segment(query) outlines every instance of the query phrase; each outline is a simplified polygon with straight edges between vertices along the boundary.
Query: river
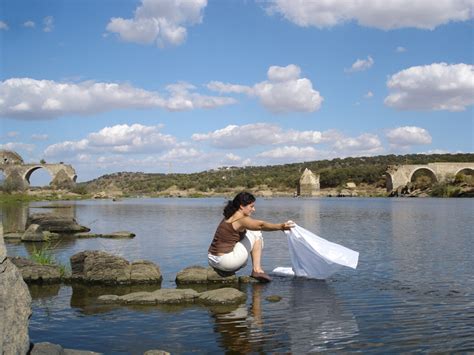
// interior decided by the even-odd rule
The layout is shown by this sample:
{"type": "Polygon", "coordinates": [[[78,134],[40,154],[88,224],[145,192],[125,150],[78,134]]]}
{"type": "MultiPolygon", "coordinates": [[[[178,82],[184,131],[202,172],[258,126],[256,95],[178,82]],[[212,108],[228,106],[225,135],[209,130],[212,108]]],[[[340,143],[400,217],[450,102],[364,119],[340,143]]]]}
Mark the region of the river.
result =
{"type": "MultiPolygon", "coordinates": [[[[49,341],[67,348],[90,350],[110,354],[140,354],[151,349],[161,349],[174,353],[202,352],[209,353],[236,352],[292,353],[329,352],[397,353],[402,352],[459,352],[474,351],[474,248],[473,219],[474,203],[473,199],[303,198],[257,199],[255,218],[276,222],[291,220],[324,238],[360,252],[359,263],[357,270],[345,268],[325,281],[277,277],[269,284],[242,285],[241,290],[247,293],[247,303],[228,309],[216,309],[199,306],[166,307],[148,306],[137,307],[101,306],[95,302],[97,295],[112,292],[97,287],[45,286],[30,287],[33,298],[33,314],[30,321],[30,341],[35,342],[49,341]],[[280,302],[271,302],[265,298],[272,295],[281,296],[280,302]]],[[[221,217],[225,201],[221,198],[198,199],[164,198],[160,199],[89,200],[85,201],[38,202],[16,207],[3,207],[2,214],[5,233],[23,223],[28,213],[45,212],[64,213],[75,217],[78,223],[90,227],[95,234],[126,230],[136,233],[135,239],[68,239],[54,245],[54,255],[61,264],[69,265],[69,256],[84,250],[102,250],[122,256],[129,260],[144,259],[158,263],[163,274],[162,288],[175,288],[175,274],[187,266],[196,265],[206,266],[207,247],[221,217]],[[57,208],[44,208],[53,205],[57,208]]],[[[281,232],[264,232],[265,244],[263,265],[267,272],[278,266],[290,266],[286,235],[281,232]]],[[[8,255],[27,256],[32,250],[32,244],[7,242],[8,255]]],[[[248,265],[239,275],[250,274],[248,265]]]]}

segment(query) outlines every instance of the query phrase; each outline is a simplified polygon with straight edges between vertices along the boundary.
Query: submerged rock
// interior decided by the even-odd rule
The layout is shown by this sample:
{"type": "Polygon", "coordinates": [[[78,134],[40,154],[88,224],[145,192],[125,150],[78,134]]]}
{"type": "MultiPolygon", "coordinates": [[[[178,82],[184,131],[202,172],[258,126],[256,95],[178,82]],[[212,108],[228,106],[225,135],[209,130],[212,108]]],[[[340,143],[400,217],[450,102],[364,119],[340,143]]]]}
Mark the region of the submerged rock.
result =
{"type": "Polygon", "coordinates": [[[59,283],[61,280],[61,270],[59,266],[55,265],[44,265],[40,264],[28,259],[20,257],[13,257],[9,258],[14,265],[20,270],[23,280],[27,283],[44,283],[48,284],[55,283],[59,283]]]}
{"type": "Polygon", "coordinates": [[[172,305],[187,303],[201,303],[207,305],[226,305],[240,303],[246,299],[246,294],[234,288],[221,288],[215,290],[207,291],[200,293],[191,289],[161,289],[151,292],[136,292],[121,296],[115,295],[104,295],[99,297],[98,300],[103,303],[110,304],[147,305],[165,304],[172,305]]]}
{"type": "Polygon", "coordinates": [[[74,218],[57,215],[49,213],[37,213],[31,215],[28,217],[26,225],[29,226],[32,224],[36,224],[41,226],[42,230],[57,233],[62,233],[67,234],[74,233],[87,232],[91,230],[84,226],[79,225],[74,218]]]}
{"type": "Polygon", "coordinates": [[[48,342],[43,342],[39,343],[33,344],[31,349],[29,353],[31,355],[56,355],[54,354],[61,355],[98,355],[103,353],[100,353],[89,351],[69,349],[64,349],[59,345],[48,342]]]}
{"type": "Polygon", "coordinates": [[[134,233],[126,231],[117,231],[119,232],[114,232],[105,234],[93,233],[78,233],[74,234],[75,237],[80,238],[109,238],[113,239],[130,238],[134,238],[136,235],[134,233]]]}
{"type": "Polygon", "coordinates": [[[84,251],[71,256],[70,260],[72,271],[72,280],[81,282],[113,285],[118,284],[161,284],[162,278],[159,266],[149,261],[139,260],[131,263],[124,258],[106,253],[101,251],[84,251]]]}

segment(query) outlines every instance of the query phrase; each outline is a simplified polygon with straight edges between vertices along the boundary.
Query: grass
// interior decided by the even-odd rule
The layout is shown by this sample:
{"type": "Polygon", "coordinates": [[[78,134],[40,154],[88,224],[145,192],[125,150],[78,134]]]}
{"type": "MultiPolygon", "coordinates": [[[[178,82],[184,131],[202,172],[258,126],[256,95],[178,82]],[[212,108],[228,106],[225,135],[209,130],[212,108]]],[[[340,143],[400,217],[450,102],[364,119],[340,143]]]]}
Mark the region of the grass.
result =
{"type": "Polygon", "coordinates": [[[64,276],[66,272],[66,268],[64,265],[57,263],[54,256],[52,252],[57,245],[51,246],[50,242],[45,242],[39,249],[33,246],[33,250],[30,256],[30,259],[35,262],[42,265],[48,265],[55,266],[59,267],[61,276],[64,276]]]}

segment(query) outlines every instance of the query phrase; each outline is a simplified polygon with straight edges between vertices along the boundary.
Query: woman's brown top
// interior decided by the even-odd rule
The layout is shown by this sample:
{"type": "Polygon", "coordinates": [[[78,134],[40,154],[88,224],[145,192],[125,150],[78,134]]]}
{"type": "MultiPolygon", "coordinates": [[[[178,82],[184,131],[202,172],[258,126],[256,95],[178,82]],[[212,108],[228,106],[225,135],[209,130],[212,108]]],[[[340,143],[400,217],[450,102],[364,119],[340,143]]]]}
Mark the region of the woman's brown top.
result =
{"type": "Polygon", "coordinates": [[[233,228],[232,223],[226,222],[224,218],[217,228],[214,237],[208,250],[209,254],[217,255],[220,253],[228,253],[232,251],[236,243],[240,241],[244,238],[246,231],[238,232],[233,228]]]}

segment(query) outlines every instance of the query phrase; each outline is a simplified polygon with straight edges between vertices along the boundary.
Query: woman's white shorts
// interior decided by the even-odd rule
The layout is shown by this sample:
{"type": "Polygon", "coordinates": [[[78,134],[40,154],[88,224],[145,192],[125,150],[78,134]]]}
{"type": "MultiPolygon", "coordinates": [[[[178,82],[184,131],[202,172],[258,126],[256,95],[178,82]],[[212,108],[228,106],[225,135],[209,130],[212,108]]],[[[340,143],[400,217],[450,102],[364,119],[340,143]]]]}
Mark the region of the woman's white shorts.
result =
{"type": "Polygon", "coordinates": [[[235,245],[233,251],[230,252],[221,256],[216,256],[208,253],[208,261],[209,265],[220,270],[225,271],[236,271],[246,265],[249,256],[254,245],[257,240],[262,240],[262,249],[263,247],[263,242],[262,233],[259,231],[255,231],[247,230],[245,237],[239,242],[235,245]]]}

